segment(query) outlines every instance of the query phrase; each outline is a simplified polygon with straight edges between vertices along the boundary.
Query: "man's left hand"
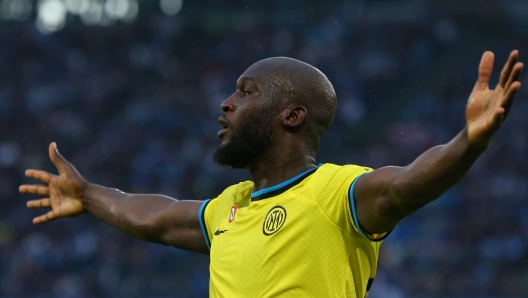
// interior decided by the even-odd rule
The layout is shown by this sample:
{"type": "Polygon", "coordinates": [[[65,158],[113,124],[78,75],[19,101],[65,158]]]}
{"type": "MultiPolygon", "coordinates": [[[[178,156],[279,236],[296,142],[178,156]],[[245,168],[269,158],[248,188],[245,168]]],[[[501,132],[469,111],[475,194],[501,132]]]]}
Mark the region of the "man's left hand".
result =
{"type": "Polygon", "coordinates": [[[469,98],[466,109],[467,131],[470,144],[478,148],[486,148],[491,140],[493,136],[507,116],[511,108],[515,94],[522,85],[518,80],[523,67],[523,63],[517,62],[518,54],[518,50],[513,50],[501,73],[499,82],[493,91],[489,89],[489,80],[493,69],[494,59],[494,54],[488,51],[483,54],[479,67],[477,82],[469,98]]]}

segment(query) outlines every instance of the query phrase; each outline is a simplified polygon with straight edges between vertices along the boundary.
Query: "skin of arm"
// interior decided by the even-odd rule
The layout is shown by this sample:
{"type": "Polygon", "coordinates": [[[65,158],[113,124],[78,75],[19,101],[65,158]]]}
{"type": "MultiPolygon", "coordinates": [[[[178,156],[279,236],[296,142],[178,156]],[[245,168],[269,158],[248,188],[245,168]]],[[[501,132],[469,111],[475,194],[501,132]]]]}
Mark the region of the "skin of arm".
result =
{"type": "Polygon", "coordinates": [[[447,144],[430,148],[409,165],[405,167],[384,167],[362,176],[357,182],[354,189],[354,195],[358,219],[362,226],[368,233],[375,234],[383,233],[393,229],[399,221],[440,196],[447,190],[463,178],[480,155],[484,152],[495,133],[505,119],[511,107],[515,94],[521,85],[518,79],[524,64],[517,62],[518,51],[513,51],[501,73],[500,81],[495,90],[490,90],[488,86],[489,80],[493,66],[494,56],[491,52],[484,53],[479,68],[479,78],[469,99],[466,109],[466,115],[467,125],[456,137],[447,144]]]}
{"type": "Polygon", "coordinates": [[[199,201],[180,201],[163,195],[147,194],[128,194],[117,189],[109,188],[93,184],[89,184],[82,199],[85,210],[115,228],[131,236],[145,241],[158,243],[205,254],[209,254],[199,223],[198,212],[203,202],[199,201]]]}
{"type": "Polygon", "coordinates": [[[52,208],[49,212],[33,219],[33,224],[39,224],[66,217],[74,217],[83,213],[88,212],[117,229],[131,236],[147,241],[159,243],[205,254],[209,253],[199,222],[198,213],[203,202],[197,201],[179,201],[163,195],[133,194],[125,193],[119,190],[92,184],[85,180],[71,164],[59,154],[55,143],[51,143],[49,149],[50,159],[58,169],[59,175],[55,175],[44,171],[31,169],[26,171],[26,176],[40,181],[45,184],[21,185],[18,192],[43,196],[42,199],[28,201],[27,208],[52,208]]]}
{"type": "Polygon", "coordinates": [[[359,179],[354,190],[354,195],[358,212],[358,220],[367,231],[374,234],[390,231],[399,221],[440,196],[448,189],[462,179],[483,151],[482,149],[471,147],[468,140],[466,128],[451,141],[444,145],[434,147],[421,154],[416,160],[406,167],[384,167],[365,175],[359,179]]]}

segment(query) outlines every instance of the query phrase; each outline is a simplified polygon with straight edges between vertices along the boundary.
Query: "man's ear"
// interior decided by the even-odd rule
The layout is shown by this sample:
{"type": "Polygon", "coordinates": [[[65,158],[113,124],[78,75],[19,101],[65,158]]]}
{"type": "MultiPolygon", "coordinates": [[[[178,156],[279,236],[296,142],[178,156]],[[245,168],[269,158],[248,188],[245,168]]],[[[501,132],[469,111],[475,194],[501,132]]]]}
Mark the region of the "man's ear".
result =
{"type": "Polygon", "coordinates": [[[293,128],[300,127],[304,124],[305,118],[307,114],[307,109],[303,106],[290,106],[283,111],[282,116],[282,124],[287,127],[289,128],[293,128]]]}

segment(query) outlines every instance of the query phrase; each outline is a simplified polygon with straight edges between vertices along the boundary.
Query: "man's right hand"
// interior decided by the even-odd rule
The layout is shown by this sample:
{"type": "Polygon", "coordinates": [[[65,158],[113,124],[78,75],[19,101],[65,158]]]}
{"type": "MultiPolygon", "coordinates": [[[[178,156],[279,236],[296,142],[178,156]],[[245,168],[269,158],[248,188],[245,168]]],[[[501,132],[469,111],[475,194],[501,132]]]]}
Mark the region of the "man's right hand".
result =
{"type": "Polygon", "coordinates": [[[159,243],[205,254],[209,254],[209,250],[200,225],[199,211],[204,201],[180,201],[166,196],[153,194],[129,194],[116,189],[88,183],[69,162],[58,153],[55,142],[49,145],[49,154],[51,160],[58,170],[59,176],[44,171],[30,169],[25,172],[26,176],[36,179],[46,184],[20,185],[19,192],[43,196],[43,199],[28,201],[27,208],[51,208],[52,210],[45,214],[34,218],[32,223],[39,224],[51,221],[58,218],[77,216],[87,211],[117,229],[129,235],[145,241],[159,243]]]}
{"type": "Polygon", "coordinates": [[[33,224],[40,224],[64,217],[75,217],[85,212],[82,200],[86,188],[89,184],[78,172],[74,167],[59,154],[55,143],[51,143],[49,147],[49,155],[51,160],[58,170],[59,174],[58,176],[45,171],[32,169],[26,170],[25,175],[38,180],[48,185],[35,184],[29,185],[21,185],[18,192],[38,195],[46,197],[41,199],[28,201],[27,208],[53,208],[49,212],[33,219],[33,224]]]}

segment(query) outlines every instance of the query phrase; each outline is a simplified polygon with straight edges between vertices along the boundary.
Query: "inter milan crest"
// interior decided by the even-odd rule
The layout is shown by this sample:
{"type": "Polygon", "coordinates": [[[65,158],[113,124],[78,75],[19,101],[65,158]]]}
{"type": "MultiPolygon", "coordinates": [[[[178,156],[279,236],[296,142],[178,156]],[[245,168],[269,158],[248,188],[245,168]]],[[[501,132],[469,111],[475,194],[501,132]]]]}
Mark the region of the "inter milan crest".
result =
{"type": "Polygon", "coordinates": [[[232,206],[231,209],[231,211],[229,219],[229,223],[230,223],[234,220],[237,209],[237,207],[236,206],[232,206]]]}
{"type": "Polygon", "coordinates": [[[269,236],[277,232],[284,224],[285,223],[287,214],[285,208],[281,206],[275,206],[269,211],[264,220],[263,225],[263,231],[264,235],[269,236]]]}

